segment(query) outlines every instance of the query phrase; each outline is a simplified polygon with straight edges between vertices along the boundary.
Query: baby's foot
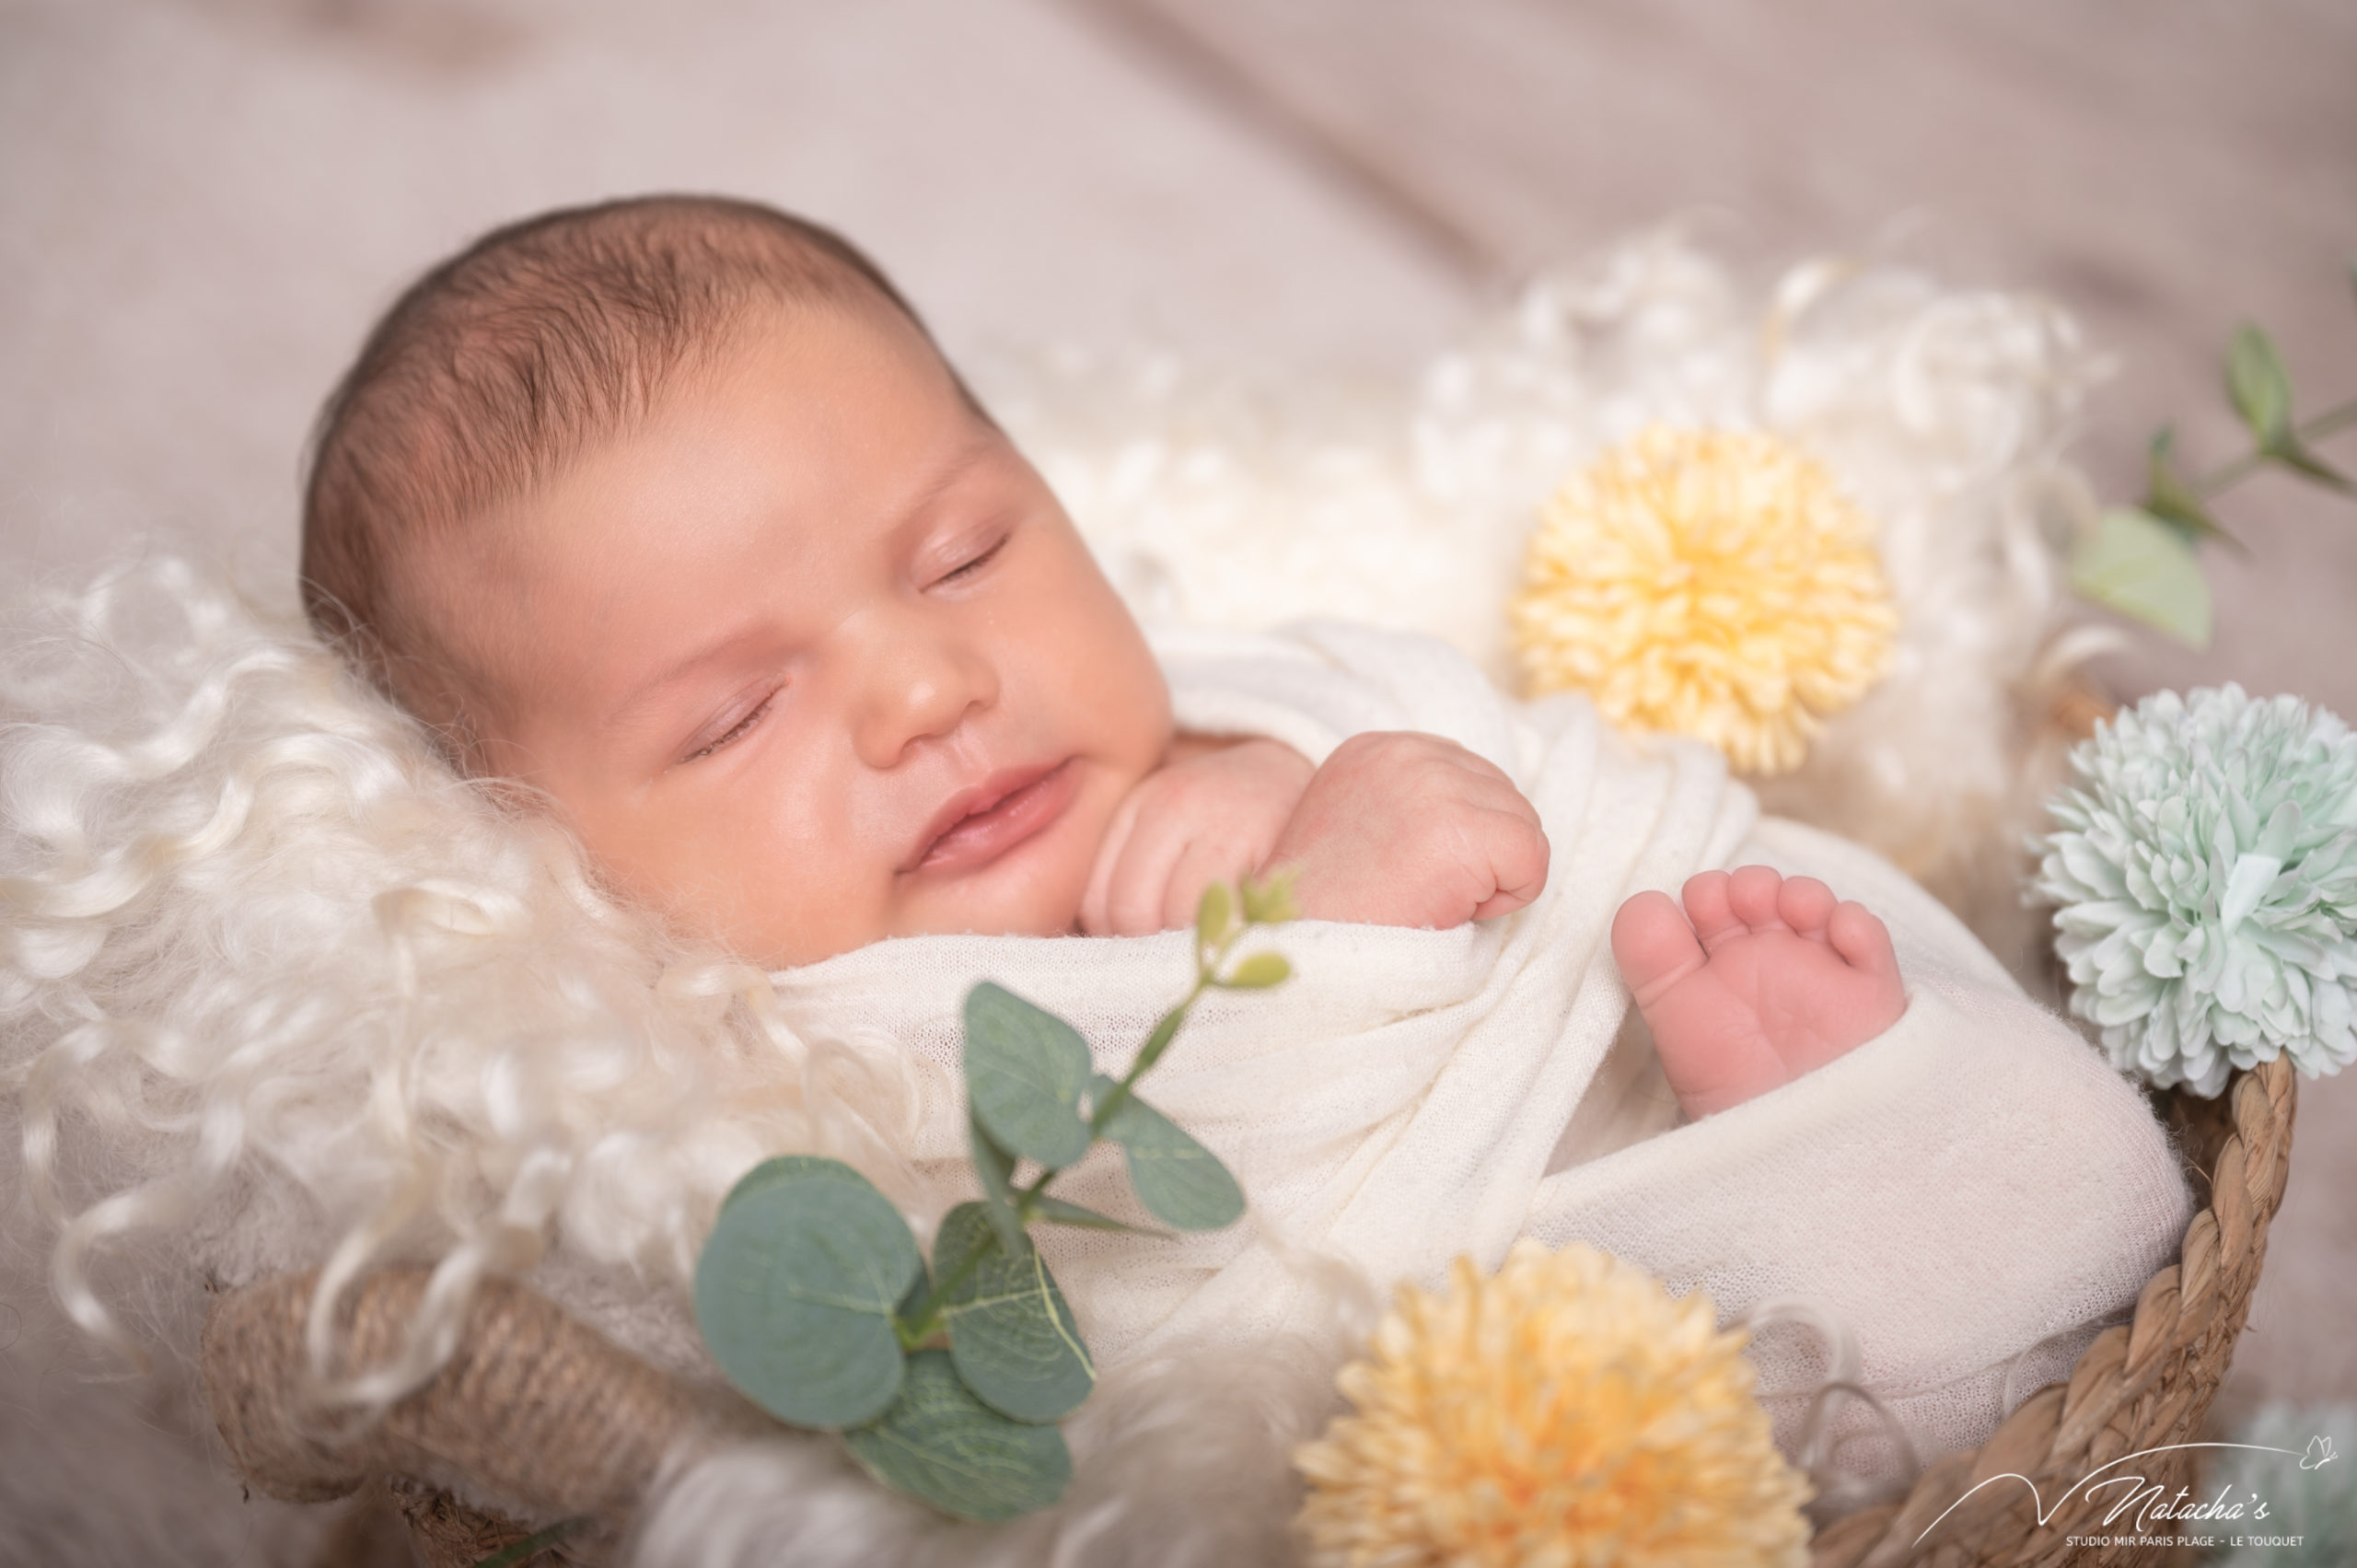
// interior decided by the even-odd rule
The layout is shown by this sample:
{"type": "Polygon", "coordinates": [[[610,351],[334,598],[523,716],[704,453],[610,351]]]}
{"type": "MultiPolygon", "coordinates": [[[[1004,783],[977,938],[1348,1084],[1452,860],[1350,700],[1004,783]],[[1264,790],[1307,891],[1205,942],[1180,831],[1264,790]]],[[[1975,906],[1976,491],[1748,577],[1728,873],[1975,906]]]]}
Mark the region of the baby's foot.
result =
{"type": "Polygon", "coordinates": [[[1755,865],[1696,875],[1683,888],[1684,912],[1665,894],[1653,890],[1629,899],[1616,915],[1611,935],[1613,953],[1652,1033],[1665,1073],[1689,1119],[1724,1109],[1825,1064],[1889,1028],[1906,1009],[1905,994],[1887,932],[1882,922],[1856,902],[1839,902],[1825,883],[1755,865]]]}

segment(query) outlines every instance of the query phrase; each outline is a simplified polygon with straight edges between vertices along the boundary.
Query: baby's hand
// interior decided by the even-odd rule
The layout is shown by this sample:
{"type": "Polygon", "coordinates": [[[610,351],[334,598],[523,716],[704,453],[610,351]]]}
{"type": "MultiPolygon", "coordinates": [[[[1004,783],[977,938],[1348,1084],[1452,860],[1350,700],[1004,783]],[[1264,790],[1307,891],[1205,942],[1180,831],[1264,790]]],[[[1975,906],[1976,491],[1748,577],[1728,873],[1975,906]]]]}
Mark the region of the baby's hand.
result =
{"type": "Polygon", "coordinates": [[[1117,807],[1096,859],[1080,911],[1081,928],[1089,935],[1144,935],[1185,925],[1192,920],[1204,889],[1213,880],[1234,880],[1254,872],[1269,855],[1315,771],[1305,758],[1280,742],[1256,738],[1186,756],[1146,776],[1117,807]]]}
{"type": "Polygon", "coordinates": [[[1544,888],[1550,851],[1537,811],[1502,771],[1471,751],[1437,737],[1405,731],[1358,734],[1336,749],[1308,784],[1267,862],[1272,869],[1293,867],[1295,903],[1310,919],[1441,929],[1511,912],[1531,902],[1544,888]]]}

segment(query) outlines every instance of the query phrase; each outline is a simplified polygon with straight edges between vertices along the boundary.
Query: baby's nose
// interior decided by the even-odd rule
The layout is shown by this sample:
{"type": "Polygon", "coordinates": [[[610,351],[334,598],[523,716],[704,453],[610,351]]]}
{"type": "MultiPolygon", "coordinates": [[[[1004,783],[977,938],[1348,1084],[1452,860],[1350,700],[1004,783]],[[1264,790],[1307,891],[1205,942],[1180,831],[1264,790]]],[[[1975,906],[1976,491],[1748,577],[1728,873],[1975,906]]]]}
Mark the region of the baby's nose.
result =
{"type": "Polygon", "coordinates": [[[864,762],[880,770],[896,765],[918,741],[948,736],[972,713],[994,703],[999,691],[992,663],[963,639],[920,624],[922,618],[912,617],[893,625],[875,627],[864,651],[865,673],[854,725],[854,742],[864,762]]]}

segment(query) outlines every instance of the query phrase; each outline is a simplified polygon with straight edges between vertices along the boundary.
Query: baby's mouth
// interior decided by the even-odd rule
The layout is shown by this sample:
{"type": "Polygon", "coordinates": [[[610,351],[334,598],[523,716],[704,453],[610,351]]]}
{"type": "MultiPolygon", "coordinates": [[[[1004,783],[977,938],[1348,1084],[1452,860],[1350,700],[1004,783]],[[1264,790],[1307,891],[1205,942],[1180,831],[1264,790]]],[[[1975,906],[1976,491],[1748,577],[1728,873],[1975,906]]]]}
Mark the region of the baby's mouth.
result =
{"type": "Polygon", "coordinates": [[[934,818],[918,852],[903,867],[903,871],[963,871],[988,865],[1043,830],[1059,818],[1069,804],[1076,787],[1076,771],[1069,758],[1062,763],[1001,771],[953,796],[934,818]]]}

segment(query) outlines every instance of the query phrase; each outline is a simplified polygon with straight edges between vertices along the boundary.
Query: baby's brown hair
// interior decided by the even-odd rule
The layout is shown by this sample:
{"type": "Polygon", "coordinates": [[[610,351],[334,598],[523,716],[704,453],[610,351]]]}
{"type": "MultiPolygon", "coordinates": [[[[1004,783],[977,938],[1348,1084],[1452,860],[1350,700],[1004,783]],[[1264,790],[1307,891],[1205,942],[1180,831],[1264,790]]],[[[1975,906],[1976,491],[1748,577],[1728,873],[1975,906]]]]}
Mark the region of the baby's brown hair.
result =
{"type": "Polygon", "coordinates": [[[762,307],[883,303],[931,341],[922,321],[876,265],[834,232],[759,203],[708,196],[661,195],[557,210],[492,231],[412,284],[378,321],[324,407],[309,447],[299,574],[305,610],[315,629],[464,752],[470,703],[483,699],[478,673],[459,668],[425,607],[410,602],[391,567],[404,552],[546,480],[592,446],[627,431],[675,380],[721,347],[732,329],[762,307]]]}

